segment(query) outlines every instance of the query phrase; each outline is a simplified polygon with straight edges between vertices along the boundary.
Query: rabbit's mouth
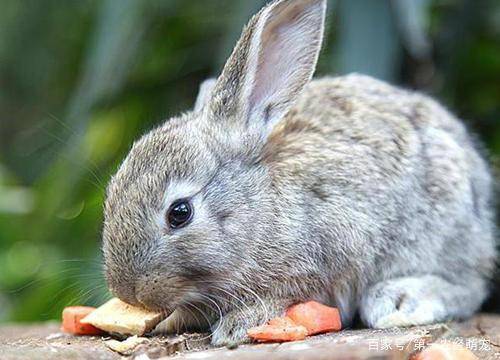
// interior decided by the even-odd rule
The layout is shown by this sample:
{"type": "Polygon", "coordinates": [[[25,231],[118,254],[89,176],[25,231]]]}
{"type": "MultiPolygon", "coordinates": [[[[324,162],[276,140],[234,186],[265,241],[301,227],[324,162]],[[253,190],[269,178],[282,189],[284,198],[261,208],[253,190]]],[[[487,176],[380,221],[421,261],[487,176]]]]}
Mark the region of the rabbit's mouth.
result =
{"type": "Polygon", "coordinates": [[[145,275],[138,277],[135,282],[121,283],[110,284],[110,289],[112,293],[123,301],[132,305],[139,306],[152,311],[159,311],[168,315],[183,301],[185,294],[193,290],[187,281],[182,278],[172,276],[168,276],[158,273],[150,273],[145,275]]]}

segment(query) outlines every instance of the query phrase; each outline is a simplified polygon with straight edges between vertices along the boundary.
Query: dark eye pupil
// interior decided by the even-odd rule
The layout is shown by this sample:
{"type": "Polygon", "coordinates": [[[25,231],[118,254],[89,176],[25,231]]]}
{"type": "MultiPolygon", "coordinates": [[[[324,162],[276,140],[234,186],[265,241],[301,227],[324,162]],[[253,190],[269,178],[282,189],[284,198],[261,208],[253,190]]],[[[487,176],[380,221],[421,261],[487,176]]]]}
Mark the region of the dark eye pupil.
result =
{"type": "Polygon", "coordinates": [[[178,228],[186,225],[191,219],[192,215],[192,211],[190,203],[186,200],[179,200],[174,203],[170,208],[168,214],[168,221],[171,228],[178,228]]]}

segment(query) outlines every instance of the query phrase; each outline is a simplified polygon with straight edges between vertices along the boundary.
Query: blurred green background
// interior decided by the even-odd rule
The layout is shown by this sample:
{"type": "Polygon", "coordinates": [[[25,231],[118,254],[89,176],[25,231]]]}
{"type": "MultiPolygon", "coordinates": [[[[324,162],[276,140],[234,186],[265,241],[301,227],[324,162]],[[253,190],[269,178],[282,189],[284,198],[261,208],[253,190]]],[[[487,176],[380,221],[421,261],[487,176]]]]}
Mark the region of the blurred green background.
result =
{"type": "MultiPolygon", "coordinates": [[[[207,77],[218,74],[245,22],[266,1],[204,0],[0,0],[0,321],[30,321],[57,318],[63,306],[70,304],[100,304],[108,295],[101,275],[99,250],[104,188],[134,139],[163,120],[192,106],[200,82],[207,77]]],[[[340,0],[330,2],[327,34],[317,75],[361,72],[434,95],[461,117],[483,142],[491,160],[498,170],[500,146],[500,0],[340,0]]]]}

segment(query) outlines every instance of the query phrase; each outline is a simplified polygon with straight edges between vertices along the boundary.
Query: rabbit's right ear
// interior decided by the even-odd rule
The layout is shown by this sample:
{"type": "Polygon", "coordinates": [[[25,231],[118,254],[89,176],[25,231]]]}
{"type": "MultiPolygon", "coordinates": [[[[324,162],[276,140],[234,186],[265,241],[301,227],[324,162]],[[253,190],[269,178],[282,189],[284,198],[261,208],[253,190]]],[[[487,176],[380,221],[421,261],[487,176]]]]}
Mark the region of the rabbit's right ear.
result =
{"type": "Polygon", "coordinates": [[[250,20],[234,50],[216,83],[207,108],[211,114],[210,118],[216,121],[226,121],[228,127],[236,126],[244,132],[256,132],[264,138],[269,134],[276,123],[285,115],[311,78],[314,72],[322,42],[326,9],[326,0],[277,0],[269,4],[250,20]]]}

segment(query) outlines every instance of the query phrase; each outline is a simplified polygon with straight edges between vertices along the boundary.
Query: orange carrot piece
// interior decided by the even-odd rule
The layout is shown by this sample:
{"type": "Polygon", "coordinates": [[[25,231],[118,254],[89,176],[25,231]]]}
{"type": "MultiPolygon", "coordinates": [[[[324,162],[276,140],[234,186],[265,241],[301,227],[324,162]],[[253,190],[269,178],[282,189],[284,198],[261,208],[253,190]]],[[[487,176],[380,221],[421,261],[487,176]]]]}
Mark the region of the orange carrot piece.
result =
{"type": "Polygon", "coordinates": [[[283,318],[277,318],[270,320],[268,324],[251,328],[247,332],[249,337],[259,342],[277,342],[296,341],[305,339],[307,335],[307,329],[303,326],[295,324],[290,318],[285,317],[283,318]]]}
{"type": "Polygon", "coordinates": [[[268,325],[282,327],[290,327],[297,326],[297,325],[292,319],[287,316],[283,316],[285,317],[280,317],[269,320],[268,325]]]}
{"type": "Polygon", "coordinates": [[[337,308],[330,307],[314,301],[309,301],[304,303],[300,303],[292,306],[287,310],[286,315],[297,324],[303,326],[307,329],[308,335],[313,335],[322,333],[341,330],[341,321],[340,314],[337,308]]]}
{"type": "Polygon", "coordinates": [[[61,330],[68,333],[76,335],[99,335],[103,333],[103,331],[93,326],[93,325],[81,323],[81,319],[82,319],[95,310],[95,308],[86,306],[71,306],[65,308],[62,313],[62,325],[61,330]]]}

